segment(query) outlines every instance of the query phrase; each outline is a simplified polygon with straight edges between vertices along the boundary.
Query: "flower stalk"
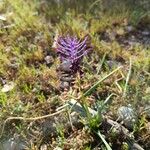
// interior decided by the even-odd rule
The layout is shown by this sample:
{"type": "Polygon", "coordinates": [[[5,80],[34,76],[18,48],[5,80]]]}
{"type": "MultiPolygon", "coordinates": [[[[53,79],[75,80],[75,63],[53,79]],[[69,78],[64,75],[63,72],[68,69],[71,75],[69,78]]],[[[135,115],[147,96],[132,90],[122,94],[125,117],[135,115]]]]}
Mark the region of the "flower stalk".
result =
{"type": "Polygon", "coordinates": [[[88,52],[92,50],[92,48],[90,44],[90,41],[88,36],[86,36],[82,39],[78,39],[76,36],[72,36],[68,35],[66,36],[59,36],[56,41],[55,46],[57,53],[60,58],[60,62],[61,62],[59,69],[58,69],[61,73],[61,78],[60,76],[61,83],[60,88],[63,89],[69,89],[69,87],[72,83],[73,79],[78,71],[80,71],[80,67],[82,59],[88,52]]]}

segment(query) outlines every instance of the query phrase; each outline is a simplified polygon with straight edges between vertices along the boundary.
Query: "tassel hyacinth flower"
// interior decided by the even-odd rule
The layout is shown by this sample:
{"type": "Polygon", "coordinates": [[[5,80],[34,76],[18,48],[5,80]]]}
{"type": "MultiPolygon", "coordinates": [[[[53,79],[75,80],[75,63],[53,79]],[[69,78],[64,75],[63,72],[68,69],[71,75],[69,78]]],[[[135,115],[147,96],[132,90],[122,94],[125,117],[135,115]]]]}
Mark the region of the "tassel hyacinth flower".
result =
{"type": "Polygon", "coordinates": [[[87,36],[82,39],[78,39],[76,36],[72,36],[66,35],[68,36],[62,36],[58,37],[55,44],[56,44],[56,50],[58,55],[59,55],[61,63],[59,69],[59,70],[61,73],[61,78],[60,76],[61,83],[60,88],[63,89],[68,89],[71,84],[73,80],[72,78],[74,77],[78,70],[79,72],[80,68],[80,64],[84,55],[86,55],[91,49],[92,51],[92,46],[91,48],[89,37],[87,36]]]}

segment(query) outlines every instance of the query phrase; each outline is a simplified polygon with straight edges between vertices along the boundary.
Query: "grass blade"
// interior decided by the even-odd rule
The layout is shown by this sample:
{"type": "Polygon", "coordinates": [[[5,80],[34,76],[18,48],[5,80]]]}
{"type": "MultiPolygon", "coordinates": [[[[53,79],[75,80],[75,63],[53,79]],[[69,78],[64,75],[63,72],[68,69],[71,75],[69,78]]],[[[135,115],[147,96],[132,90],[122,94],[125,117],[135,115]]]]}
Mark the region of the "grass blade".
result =
{"type": "Polygon", "coordinates": [[[103,137],[101,133],[100,132],[99,130],[97,134],[98,134],[98,135],[101,139],[105,145],[107,149],[108,150],[112,150],[108,143],[107,142],[103,137]]]}
{"type": "Polygon", "coordinates": [[[130,57],[130,60],[129,71],[127,75],[124,91],[123,93],[123,97],[126,97],[126,95],[128,84],[131,74],[132,66],[132,61],[130,57]]]}
{"type": "Polygon", "coordinates": [[[97,75],[98,75],[104,63],[107,53],[105,53],[102,59],[97,71],[97,75]]]}
{"type": "Polygon", "coordinates": [[[114,70],[110,73],[101,79],[93,85],[90,89],[86,91],[83,95],[85,97],[89,95],[96,89],[99,84],[109,77],[121,68],[123,67],[122,66],[118,67],[118,68],[114,70]]]}

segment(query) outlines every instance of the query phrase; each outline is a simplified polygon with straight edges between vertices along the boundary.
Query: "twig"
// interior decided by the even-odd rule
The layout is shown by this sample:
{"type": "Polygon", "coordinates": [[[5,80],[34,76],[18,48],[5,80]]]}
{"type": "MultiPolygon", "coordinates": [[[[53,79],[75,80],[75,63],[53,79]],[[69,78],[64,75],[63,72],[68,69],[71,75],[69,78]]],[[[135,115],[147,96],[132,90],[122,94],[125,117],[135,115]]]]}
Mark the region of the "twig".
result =
{"type": "Polygon", "coordinates": [[[133,147],[137,149],[135,150],[144,150],[139,144],[135,142],[133,138],[131,138],[131,135],[128,129],[123,126],[117,122],[107,118],[108,117],[102,116],[104,117],[103,121],[104,120],[103,124],[106,126],[108,126],[105,124],[107,124],[115,129],[115,131],[118,135],[121,134],[122,134],[126,137],[127,141],[130,141],[130,146],[131,144],[133,149],[133,147]]]}
{"type": "Polygon", "coordinates": [[[43,119],[51,117],[59,114],[67,110],[63,109],[62,110],[55,112],[55,113],[42,116],[36,117],[27,118],[23,117],[10,117],[5,120],[3,125],[2,128],[0,136],[0,140],[2,136],[5,128],[6,123],[11,120],[17,120],[30,121],[34,121],[43,119]]]}

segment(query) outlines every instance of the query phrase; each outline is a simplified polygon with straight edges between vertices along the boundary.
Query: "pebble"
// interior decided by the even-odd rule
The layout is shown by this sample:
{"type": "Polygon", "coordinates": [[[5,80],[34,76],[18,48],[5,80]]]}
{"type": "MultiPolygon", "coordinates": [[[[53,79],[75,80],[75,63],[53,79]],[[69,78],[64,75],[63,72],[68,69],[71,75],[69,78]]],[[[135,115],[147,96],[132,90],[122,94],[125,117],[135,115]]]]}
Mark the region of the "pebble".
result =
{"type": "Polygon", "coordinates": [[[40,149],[41,150],[48,150],[47,145],[45,144],[41,146],[40,149]]]}
{"type": "Polygon", "coordinates": [[[63,81],[69,82],[73,81],[73,78],[71,77],[61,77],[60,80],[63,81]]]}
{"type": "Polygon", "coordinates": [[[69,82],[61,82],[60,87],[62,89],[68,89],[70,85],[69,86],[69,82]]]}
{"type": "Polygon", "coordinates": [[[23,150],[27,149],[27,144],[26,143],[19,140],[20,139],[11,138],[7,140],[2,143],[0,143],[0,150],[23,150]]]}
{"type": "Polygon", "coordinates": [[[15,86],[15,83],[13,82],[8,82],[10,83],[5,84],[1,90],[1,92],[5,92],[3,93],[11,91],[15,86]]]}
{"type": "Polygon", "coordinates": [[[63,61],[60,65],[59,69],[62,71],[66,72],[70,72],[71,70],[72,63],[68,60],[67,61],[63,61]]]}
{"type": "Polygon", "coordinates": [[[137,115],[131,106],[130,105],[128,106],[121,106],[118,110],[118,114],[119,120],[123,122],[123,123],[127,128],[132,129],[135,124],[136,123],[138,118],[137,119],[137,115]]]}
{"type": "Polygon", "coordinates": [[[6,17],[2,15],[0,15],[0,20],[5,21],[6,21],[6,17]]]}
{"type": "Polygon", "coordinates": [[[129,33],[130,32],[134,31],[134,27],[132,26],[127,26],[126,29],[129,33]]]}
{"type": "Polygon", "coordinates": [[[145,31],[142,32],[142,34],[146,36],[150,35],[150,32],[145,30],[145,31]]]}
{"type": "Polygon", "coordinates": [[[47,55],[44,59],[45,60],[47,65],[52,64],[54,60],[52,56],[47,55]]]}

